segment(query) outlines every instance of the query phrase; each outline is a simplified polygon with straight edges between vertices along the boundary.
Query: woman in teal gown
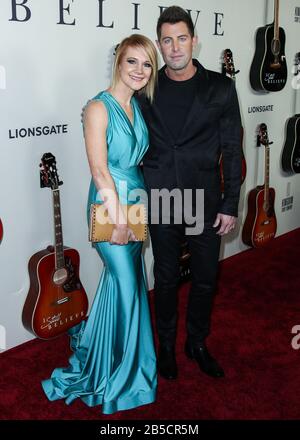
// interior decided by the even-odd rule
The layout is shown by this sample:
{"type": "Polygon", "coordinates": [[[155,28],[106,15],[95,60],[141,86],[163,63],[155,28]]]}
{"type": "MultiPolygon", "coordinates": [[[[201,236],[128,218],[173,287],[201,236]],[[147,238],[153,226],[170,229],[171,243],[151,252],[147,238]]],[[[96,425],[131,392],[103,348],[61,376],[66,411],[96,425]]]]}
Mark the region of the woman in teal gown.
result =
{"type": "Polygon", "coordinates": [[[156,78],[157,62],[155,47],[149,39],[141,35],[133,35],[122,41],[116,52],[112,86],[106,91],[101,92],[89,102],[84,111],[84,129],[86,146],[92,177],[88,200],[88,212],[91,203],[103,201],[107,207],[110,218],[115,225],[110,242],[100,242],[94,244],[103,262],[104,266],[100,281],[88,319],[70,330],[72,354],[67,368],[58,368],[53,371],[51,378],[43,381],[42,386],[49,400],[65,399],[67,405],[78,397],[89,406],[102,405],[102,412],[108,414],[150,403],[155,400],[157,383],[156,364],[148,302],[146,281],[141,242],[135,241],[135,236],[125,223],[122,213],[117,215],[119,204],[140,203],[142,200],[128,201],[129,192],[144,190],[144,181],[139,165],[148,147],[148,131],[137,103],[133,95],[137,91],[144,93],[152,100],[156,78]]]}

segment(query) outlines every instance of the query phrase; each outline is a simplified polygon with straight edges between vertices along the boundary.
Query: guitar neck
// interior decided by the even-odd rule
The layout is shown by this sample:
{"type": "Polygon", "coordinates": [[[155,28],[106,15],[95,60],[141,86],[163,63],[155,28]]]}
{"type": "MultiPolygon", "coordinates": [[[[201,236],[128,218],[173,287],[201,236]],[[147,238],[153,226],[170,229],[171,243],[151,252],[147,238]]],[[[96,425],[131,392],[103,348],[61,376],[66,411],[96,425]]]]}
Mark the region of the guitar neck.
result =
{"type": "Polygon", "coordinates": [[[268,209],[269,205],[269,170],[270,152],[270,148],[268,143],[265,147],[265,173],[264,192],[264,199],[265,205],[268,209]]]}
{"type": "MultiPolygon", "coordinates": [[[[293,102],[292,109],[293,107],[292,114],[297,114],[297,107],[298,109],[297,100],[297,94],[298,96],[297,90],[298,89],[294,88],[293,95],[293,102]]],[[[299,97],[298,100],[299,102],[299,97]]]]}
{"type": "Polygon", "coordinates": [[[279,0],[274,0],[274,40],[278,40],[279,38],[279,0]]]}
{"type": "Polygon", "coordinates": [[[65,262],[63,248],[63,238],[62,229],[61,214],[60,197],[59,190],[52,190],[53,200],[53,206],[54,224],[55,256],[55,265],[56,269],[60,269],[65,266],[65,262]]]}

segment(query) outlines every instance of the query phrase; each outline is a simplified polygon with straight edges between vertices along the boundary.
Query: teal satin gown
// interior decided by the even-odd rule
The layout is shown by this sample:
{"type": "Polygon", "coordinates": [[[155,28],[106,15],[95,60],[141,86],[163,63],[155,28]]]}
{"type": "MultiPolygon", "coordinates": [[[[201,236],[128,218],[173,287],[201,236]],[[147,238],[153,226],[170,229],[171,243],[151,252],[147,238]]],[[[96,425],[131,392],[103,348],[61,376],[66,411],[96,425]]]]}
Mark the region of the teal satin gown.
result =
{"type": "MultiPolygon", "coordinates": [[[[131,242],[126,245],[111,245],[108,241],[94,244],[103,262],[104,266],[100,281],[88,319],[70,330],[72,354],[67,368],[58,368],[53,371],[51,378],[43,381],[42,386],[49,400],[65,399],[67,405],[78,397],[89,406],[102,405],[102,412],[107,414],[136,407],[155,401],[157,383],[156,362],[148,303],[147,289],[141,242],[131,242]]],[[[134,201],[128,201],[129,191],[144,189],[144,183],[139,164],[148,147],[148,131],[135,98],[131,100],[134,119],[132,124],[123,109],[109,92],[103,91],[92,100],[100,100],[105,104],[108,115],[107,141],[109,170],[115,183],[121,203],[142,202],[138,198],[134,201]]],[[[101,201],[93,181],[91,181],[88,202],[88,212],[90,203],[101,201]]]]}

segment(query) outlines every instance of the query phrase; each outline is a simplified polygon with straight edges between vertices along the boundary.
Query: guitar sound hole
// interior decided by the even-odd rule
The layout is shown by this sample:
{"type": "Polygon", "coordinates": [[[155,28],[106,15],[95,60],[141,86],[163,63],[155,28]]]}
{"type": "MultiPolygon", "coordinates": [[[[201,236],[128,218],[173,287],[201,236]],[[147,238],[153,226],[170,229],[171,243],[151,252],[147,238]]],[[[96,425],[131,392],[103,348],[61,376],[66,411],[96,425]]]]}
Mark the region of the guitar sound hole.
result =
{"type": "Polygon", "coordinates": [[[60,285],[64,284],[68,277],[67,269],[63,268],[55,271],[53,277],[53,282],[58,285],[60,285]]]}
{"type": "Polygon", "coordinates": [[[280,52],[280,40],[276,39],[273,39],[272,41],[271,48],[273,55],[278,57],[278,56],[280,52]]]}

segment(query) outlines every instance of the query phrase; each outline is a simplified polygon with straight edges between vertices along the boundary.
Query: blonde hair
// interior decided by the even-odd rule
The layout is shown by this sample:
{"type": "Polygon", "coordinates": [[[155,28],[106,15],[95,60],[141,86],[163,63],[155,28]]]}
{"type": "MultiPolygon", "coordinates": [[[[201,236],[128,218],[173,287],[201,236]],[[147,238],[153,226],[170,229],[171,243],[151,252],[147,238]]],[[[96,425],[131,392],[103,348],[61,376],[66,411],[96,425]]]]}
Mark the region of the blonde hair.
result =
{"type": "Polygon", "coordinates": [[[119,70],[119,66],[126,52],[129,47],[140,48],[144,49],[149,59],[152,69],[151,75],[149,80],[145,87],[143,87],[138,93],[144,93],[151,102],[153,101],[154,92],[157,80],[158,63],[157,56],[157,52],[155,47],[151,40],[145,36],[140,34],[132,34],[132,35],[122,40],[118,46],[115,53],[115,57],[113,69],[112,80],[111,88],[115,87],[120,78],[119,70]]]}

